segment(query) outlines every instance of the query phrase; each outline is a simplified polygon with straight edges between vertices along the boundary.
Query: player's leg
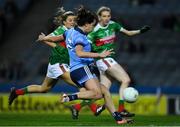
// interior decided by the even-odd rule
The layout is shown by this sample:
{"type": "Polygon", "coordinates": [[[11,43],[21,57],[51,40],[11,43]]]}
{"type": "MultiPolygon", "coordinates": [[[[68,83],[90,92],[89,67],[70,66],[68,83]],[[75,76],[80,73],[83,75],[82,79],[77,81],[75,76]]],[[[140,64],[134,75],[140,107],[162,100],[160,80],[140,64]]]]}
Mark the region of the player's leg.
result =
{"type": "MultiPolygon", "coordinates": [[[[132,119],[123,119],[120,114],[121,113],[118,113],[115,109],[111,96],[108,89],[104,86],[99,84],[99,83],[97,79],[95,80],[94,78],[93,81],[91,80],[92,81],[88,80],[91,82],[87,82],[86,86],[85,84],[86,89],[90,90],[92,89],[98,92],[99,91],[94,89],[99,89],[97,85],[97,88],[96,85],[94,85],[95,82],[98,86],[98,83],[100,88],[100,89],[104,96],[103,97],[104,97],[105,101],[105,104],[108,109],[110,113],[116,121],[118,125],[119,124],[129,123],[133,121],[132,119]]],[[[76,97],[74,96],[76,94],[71,95],[65,95],[68,96],[64,98],[67,99],[68,97],[68,101],[72,101],[73,100],[80,99],[80,95],[79,97],[77,93],[76,96],[76,97]],[[73,98],[77,98],[75,99],[73,98]]],[[[102,96],[100,95],[95,94],[97,95],[95,96],[100,96],[97,99],[101,98],[102,96]]],[[[67,101],[63,101],[63,102],[67,102],[67,101]]]]}
{"type": "Polygon", "coordinates": [[[101,86],[102,94],[103,94],[105,102],[105,105],[110,113],[114,118],[118,124],[130,123],[134,121],[131,119],[123,119],[119,112],[116,111],[112,98],[108,88],[106,86],[102,85],[101,86]]]}
{"type": "Polygon", "coordinates": [[[97,100],[83,100],[82,102],[75,104],[69,107],[72,113],[72,118],[74,119],[78,119],[78,115],[80,111],[83,107],[88,105],[92,113],[96,116],[97,116],[96,112],[97,114],[97,109],[98,111],[101,106],[97,105],[95,102],[97,100]]]}
{"type": "Polygon", "coordinates": [[[63,74],[66,70],[61,68],[60,69],[60,64],[59,63],[52,65],[50,64],[48,65],[47,74],[42,84],[38,85],[39,84],[32,84],[24,88],[18,89],[17,89],[13,87],[12,89],[11,87],[11,91],[9,97],[9,105],[11,105],[14,99],[18,97],[19,95],[23,95],[29,93],[43,93],[47,92],[57,83],[59,76],[63,74]]]}
{"type": "MultiPolygon", "coordinates": [[[[97,109],[102,106],[97,105],[95,102],[97,100],[90,100],[89,105],[89,107],[94,115],[96,116],[97,109]]],[[[91,68],[91,69],[96,76],[97,78],[98,76],[98,80],[100,78],[100,74],[99,70],[95,64],[94,64],[90,66],[91,68]]],[[[98,83],[99,85],[99,80],[98,83]]],[[[87,104],[87,101],[86,102],[87,104]]]]}
{"type": "MultiPolygon", "coordinates": [[[[98,67],[101,72],[106,72],[106,77],[110,80],[112,79],[109,77],[112,77],[116,79],[121,85],[121,87],[119,89],[119,95],[120,97],[119,102],[119,108],[118,106],[119,111],[123,114],[121,115],[128,116],[133,116],[135,115],[128,112],[128,111],[124,109],[124,101],[122,97],[122,92],[124,88],[128,87],[130,80],[129,76],[128,75],[120,65],[116,68],[116,66],[119,64],[112,58],[107,58],[99,60],[96,63],[98,67]]],[[[107,84],[106,79],[105,82],[100,81],[108,88],[109,87],[111,86],[107,85],[105,84],[107,84]]]]}
{"type": "MultiPolygon", "coordinates": [[[[101,60],[96,61],[96,64],[99,70],[100,74],[100,80],[101,84],[103,84],[108,90],[111,86],[112,82],[112,78],[105,73],[105,71],[112,65],[108,63],[103,59],[99,59],[101,60]]],[[[102,111],[104,111],[106,106],[104,105],[100,106],[97,108],[95,115],[97,116],[100,115],[102,111]]]]}
{"type": "MultiPolygon", "coordinates": [[[[78,119],[79,112],[81,109],[83,107],[87,105],[89,105],[90,108],[93,113],[95,113],[97,108],[97,106],[94,102],[93,100],[84,100],[80,103],[78,103],[69,107],[72,113],[72,118],[74,119],[78,119]]],[[[71,79],[69,70],[67,70],[64,74],[59,77],[67,83],[73,86],[77,86],[75,84],[71,79]]],[[[80,89],[81,93],[82,91],[86,91],[86,89],[82,88],[80,89]]]]}
{"type": "MultiPolygon", "coordinates": [[[[92,72],[88,67],[82,67],[84,68],[80,68],[72,72],[71,73],[71,77],[74,82],[77,82],[77,84],[86,88],[88,90],[83,93],[84,91],[74,94],[68,95],[64,95],[62,99],[62,102],[66,102],[71,101],[78,99],[85,99],[84,97],[86,97],[86,99],[91,99],[89,98],[92,97],[94,98],[92,99],[99,99],[103,97],[102,94],[103,93],[105,100],[106,105],[110,112],[113,116],[119,125],[120,124],[121,124],[129,122],[130,121],[122,119],[121,115],[117,112],[116,112],[113,104],[112,101],[110,94],[108,90],[105,86],[102,86],[102,89],[98,80],[92,72]],[[90,95],[90,91],[92,92],[90,95]],[[86,96],[89,95],[89,97],[86,96]]],[[[132,121],[131,119],[130,122],[132,121]]]]}
{"type": "Polygon", "coordinates": [[[56,79],[54,79],[47,77],[46,76],[42,84],[41,85],[35,84],[30,85],[26,87],[19,89],[14,88],[16,87],[11,88],[11,90],[9,98],[9,105],[11,105],[14,99],[18,97],[20,95],[22,95],[30,93],[43,93],[47,92],[55,85],[58,80],[56,79]]]}
{"type": "MultiPolygon", "coordinates": [[[[52,87],[55,87],[53,86],[57,83],[58,79],[54,79],[47,77],[46,76],[42,84],[40,85],[38,85],[34,84],[33,86],[33,84],[24,88],[25,89],[27,90],[26,93],[45,93],[49,91],[52,87]]],[[[24,89],[21,89],[18,91],[22,90],[24,89]]],[[[18,95],[20,95],[19,93],[18,95]]]]}
{"type": "Polygon", "coordinates": [[[44,80],[42,84],[40,85],[31,85],[27,87],[27,92],[30,93],[45,93],[49,91],[57,82],[59,78],[63,79],[65,81],[69,84],[77,87],[73,81],[71,80],[69,72],[69,67],[65,64],[60,64],[58,63],[54,65],[49,65],[51,66],[50,69],[48,69],[47,75],[44,80]]]}
{"type": "MultiPolygon", "coordinates": [[[[83,107],[87,105],[89,105],[90,108],[93,113],[95,113],[97,108],[97,106],[94,102],[93,100],[84,100],[80,103],[77,103],[77,104],[70,106],[69,107],[70,111],[71,110],[73,120],[74,119],[78,119],[79,112],[81,109],[83,107]]],[[[64,71],[65,70],[67,71],[62,75],[59,77],[67,83],[73,86],[77,86],[76,85],[71,79],[69,69],[66,65],[61,65],[61,67],[64,71]]],[[[82,88],[80,89],[81,93],[82,91],[86,91],[86,89],[82,88]]]]}
{"type": "Polygon", "coordinates": [[[102,97],[101,88],[100,90],[99,83],[98,85],[95,79],[89,79],[87,82],[86,80],[85,87],[87,90],[88,91],[79,92],[78,97],[80,99],[101,99],[102,97]]]}
{"type": "Polygon", "coordinates": [[[66,95],[68,94],[63,94],[62,98],[61,99],[62,104],[63,102],[67,102],[79,99],[98,99],[102,98],[101,90],[94,80],[95,79],[90,79],[87,81],[86,82],[84,86],[87,90],[86,91],[82,91],[77,93],[66,95]]]}
{"type": "Polygon", "coordinates": [[[106,72],[111,76],[121,83],[121,85],[119,91],[119,97],[120,95],[119,104],[118,111],[121,112],[121,115],[130,117],[136,115],[132,113],[129,113],[126,109],[125,111],[123,96],[123,90],[129,86],[130,80],[129,76],[128,75],[124,69],[118,64],[114,64],[116,65],[111,66],[106,72]]]}
{"type": "MultiPolygon", "coordinates": [[[[71,118],[75,119],[79,119],[77,118],[79,117],[74,115],[78,114],[77,111],[78,113],[81,109],[83,107],[87,105],[88,105],[94,115],[96,115],[97,109],[101,106],[98,106],[95,102],[95,100],[84,100],[80,103],[78,103],[71,106],[70,108],[72,112],[72,116],[74,117],[71,118]]],[[[92,70],[96,75],[98,78],[100,74],[98,69],[95,65],[91,65],[94,67],[92,67],[93,69],[92,70]]]]}
{"type": "MultiPolygon", "coordinates": [[[[78,115],[80,110],[81,110],[81,108],[87,105],[89,105],[92,112],[95,113],[96,111],[97,106],[94,102],[93,100],[84,100],[80,103],[78,103],[71,106],[68,108],[71,110],[72,114],[72,118],[74,119],[78,119],[78,115]]],[[[59,77],[67,83],[73,86],[76,86],[74,82],[71,80],[70,73],[69,71],[66,72],[62,75],[59,77]]],[[[81,88],[80,91],[87,91],[83,88],[81,88]]]]}
{"type": "MultiPolygon", "coordinates": [[[[103,85],[109,90],[111,86],[112,82],[112,81],[111,77],[107,75],[104,71],[100,71],[100,83],[103,85]]],[[[95,115],[97,116],[101,114],[101,112],[103,112],[104,111],[106,106],[104,105],[100,106],[99,106],[96,111],[95,115]]]]}
{"type": "Polygon", "coordinates": [[[70,73],[71,77],[71,78],[79,87],[83,87],[86,88],[86,91],[82,91],[75,94],[68,95],[64,94],[62,98],[62,102],[72,101],[78,99],[97,99],[102,98],[101,90],[99,86],[100,85],[96,83],[95,80],[97,78],[94,73],[90,70],[89,66],[85,66],[80,68],[79,68],[75,70],[70,73]]]}
{"type": "Polygon", "coordinates": [[[77,86],[72,80],[70,76],[70,71],[69,66],[68,66],[65,64],[61,64],[60,67],[63,71],[64,70],[62,75],[60,75],[60,79],[61,79],[67,83],[67,84],[77,87],[77,86]]]}

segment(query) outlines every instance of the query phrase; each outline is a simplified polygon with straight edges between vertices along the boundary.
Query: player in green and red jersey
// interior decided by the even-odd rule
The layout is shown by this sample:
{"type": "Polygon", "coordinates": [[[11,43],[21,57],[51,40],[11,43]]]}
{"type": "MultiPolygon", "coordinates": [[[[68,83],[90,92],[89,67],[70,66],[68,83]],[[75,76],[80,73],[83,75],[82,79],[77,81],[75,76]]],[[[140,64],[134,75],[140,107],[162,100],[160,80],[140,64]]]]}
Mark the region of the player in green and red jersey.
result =
{"type": "MultiPolygon", "coordinates": [[[[121,32],[129,36],[132,36],[143,33],[149,30],[151,28],[147,26],[145,26],[139,30],[130,30],[132,31],[127,30],[121,25],[111,20],[111,9],[103,6],[98,9],[97,14],[99,18],[99,22],[94,29],[88,36],[88,37],[92,42],[93,51],[96,52],[100,53],[106,49],[108,50],[111,49],[115,49],[115,44],[116,34],[117,32],[121,32]]],[[[109,57],[107,57],[102,59],[98,59],[96,60],[96,64],[101,74],[100,77],[101,84],[105,85],[109,89],[112,83],[112,78],[116,79],[121,85],[120,89],[119,90],[119,98],[120,96],[118,110],[122,116],[127,117],[131,117],[135,115],[136,114],[130,113],[126,110],[124,106],[124,102],[123,98],[122,91],[129,86],[130,80],[130,78],[124,69],[116,62],[114,58],[115,54],[113,54],[109,57]]],[[[105,109],[105,106],[103,106],[98,108],[96,114],[100,115],[99,114],[105,109]]],[[[76,107],[77,104],[73,106],[76,107]]]]}
{"type": "MultiPolygon", "coordinates": [[[[57,83],[58,79],[62,79],[66,82],[71,85],[76,86],[72,80],[71,79],[69,73],[69,69],[68,62],[69,64],[68,52],[65,46],[65,42],[58,42],[60,43],[56,43],[52,50],[51,54],[49,58],[49,63],[47,71],[47,74],[42,84],[41,85],[35,84],[33,84],[21,89],[16,89],[15,87],[11,88],[11,90],[9,98],[9,105],[11,105],[14,99],[18,97],[19,95],[23,95],[29,93],[43,93],[47,92],[57,83]]],[[[66,12],[61,8],[58,12],[56,17],[55,17],[54,21],[60,25],[55,31],[50,34],[52,36],[63,34],[67,29],[74,27],[75,23],[75,16],[73,12],[69,11],[66,12]]]]}

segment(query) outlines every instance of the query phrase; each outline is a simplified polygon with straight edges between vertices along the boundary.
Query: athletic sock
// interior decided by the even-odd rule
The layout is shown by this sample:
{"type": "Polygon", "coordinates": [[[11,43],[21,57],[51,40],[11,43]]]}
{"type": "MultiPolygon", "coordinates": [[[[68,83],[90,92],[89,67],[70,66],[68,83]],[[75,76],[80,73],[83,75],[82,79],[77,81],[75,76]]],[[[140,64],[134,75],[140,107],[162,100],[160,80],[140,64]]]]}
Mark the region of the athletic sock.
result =
{"type": "Polygon", "coordinates": [[[93,102],[95,101],[89,100],[83,100],[81,103],[75,104],[73,106],[76,110],[80,111],[82,107],[87,106],[85,105],[89,105],[93,102]]]}
{"type": "Polygon", "coordinates": [[[98,106],[96,105],[98,104],[92,103],[91,102],[90,107],[91,111],[94,113],[95,113],[98,106]]]}
{"type": "Polygon", "coordinates": [[[83,102],[82,100],[81,107],[82,107],[86,105],[89,105],[90,108],[93,113],[95,113],[98,106],[96,105],[98,104],[93,103],[96,101],[94,100],[84,100],[83,102]]]}
{"type": "Polygon", "coordinates": [[[29,92],[28,91],[27,87],[26,86],[25,88],[19,89],[16,90],[16,94],[19,95],[23,95],[29,92]]]}
{"type": "Polygon", "coordinates": [[[119,100],[119,103],[118,112],[122,112],[124,109],[124,100],[119,100]]]}
{"type": "Polygon", "coordinates": [[[69,99],[69,101],[77,100],[78,98],[77,94],[71,94],[73,95],[68,95],[69,99]]]}
{"type": "Polygon", "coordinates": [[[82,107],[81,104],[82,103],[77,103],[79,104],[74,104],[73,106],[76,110],[80,111],[82,107]]]}

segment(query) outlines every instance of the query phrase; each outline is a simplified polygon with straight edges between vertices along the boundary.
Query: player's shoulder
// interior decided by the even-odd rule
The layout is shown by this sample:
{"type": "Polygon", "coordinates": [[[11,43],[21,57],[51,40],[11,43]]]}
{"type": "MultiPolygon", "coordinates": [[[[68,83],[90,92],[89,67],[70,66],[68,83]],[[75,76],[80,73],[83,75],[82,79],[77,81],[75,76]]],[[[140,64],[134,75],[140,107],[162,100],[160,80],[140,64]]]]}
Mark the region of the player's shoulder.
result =
{"type": "Polygon", "coordinates": [[[68,29],[64,26],[58,26],[56,29],[56,31],[62,31],[63,32],[67,30],[68,29]]]}
{"type": "Polygon", "coordinates": [[[115,24],[116,22],[111,20],[110,19],[109,24],[115,24]]]}
{"type": "Polygon", "coordinates": [[[52,33],[55,35],[59,35],[64,33],[66,30],[67,29],[63,26],[58,26],[52,33]]]}
{"type": "Polygon", "coordinates": [[[84,37],[84,35],[82,34],[74,28],[70,28],[72,29],[67,30],[69,36],[75,40],[79,39],[84,37]]]}
{"type": "Polygon", "coordinates": [[[109,24],[109,28],[115,28],[116,29],[123,28],[122,24],[118,22],[114,21],[110,21],[109,24]]]}
{"type": "Polygon", "coordinates": [[[119,24],[119,23],[111,20],[109,23],[109,25],[115,25],[119,24]]]}
{"type": "Polygon", "coordinates": [[[106,28],[110,25],[112,25],[116,24],[116,22],[111,20],[110,20],[107,26],[105,27],[102,26],[98,23],[95,27],[93,31],[94,32],[96,32],[102,28],[102,29],[106,28]]]}
{"type": "Polygon", "coordinates": [[[101,27],[102,26],[98,23],[94,28],[93,32],[97,32],[101,27]]]}

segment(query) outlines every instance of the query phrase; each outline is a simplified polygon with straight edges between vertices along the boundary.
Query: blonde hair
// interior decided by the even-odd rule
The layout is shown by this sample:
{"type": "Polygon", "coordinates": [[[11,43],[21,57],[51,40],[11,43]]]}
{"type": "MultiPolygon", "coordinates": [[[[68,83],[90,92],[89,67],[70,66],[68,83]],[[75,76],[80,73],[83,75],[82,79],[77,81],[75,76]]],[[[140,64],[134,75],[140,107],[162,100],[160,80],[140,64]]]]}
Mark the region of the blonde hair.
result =
{"type": "Polygon", "coordinates": [[[97,14],[99,16],[101,16],[101,14],[103,11],[107,11],[111,13],[111,9],[110,8],[105,6],[102,6],[98,9],[97,14]]]}
{"type": "Polygon", "coordinates": [[[62,25],[63,25],[63,21],[66,21],[67,17],[70,16],[74,16],[75,14],[71,11],[65,11],[63,7],[60,7],[58,8],[53,21],[55,25],[59,25],[57,26],[62,25]]]}

